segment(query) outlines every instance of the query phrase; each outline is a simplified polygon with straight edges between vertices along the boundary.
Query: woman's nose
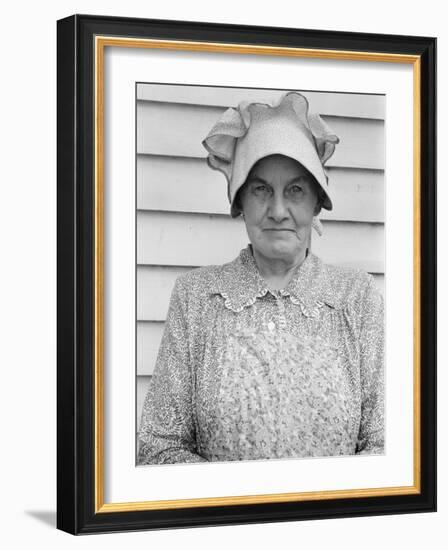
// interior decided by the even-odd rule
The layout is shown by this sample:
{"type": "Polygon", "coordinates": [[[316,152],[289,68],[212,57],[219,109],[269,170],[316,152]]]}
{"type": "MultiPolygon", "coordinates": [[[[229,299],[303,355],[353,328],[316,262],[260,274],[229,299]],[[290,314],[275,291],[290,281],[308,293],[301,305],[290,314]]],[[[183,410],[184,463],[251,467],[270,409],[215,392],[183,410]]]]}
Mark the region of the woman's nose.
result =
{"type": "Polygon", "coordinates": [[[269,211],[268,213],[269,217],[277,222],[280,222],[289,217],[289,214],[286,202],[283,196],[274,194],[271,198],[269,206],[269,211]]]}

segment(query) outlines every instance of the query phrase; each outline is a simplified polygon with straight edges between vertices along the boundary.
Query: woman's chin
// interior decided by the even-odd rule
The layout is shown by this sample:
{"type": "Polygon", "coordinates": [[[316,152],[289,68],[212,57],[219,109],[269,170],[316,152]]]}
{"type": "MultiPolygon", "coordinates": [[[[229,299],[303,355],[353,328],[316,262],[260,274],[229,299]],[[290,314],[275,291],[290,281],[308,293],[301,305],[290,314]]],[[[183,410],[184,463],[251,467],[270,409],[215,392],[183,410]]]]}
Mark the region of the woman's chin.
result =
{"type": "Polygon", "coordinates": [[[274,260],[292,260],[296,258],[300,255],[302,248],[297,240],[296,243],[281,242],[271,243],[260,248],[261,254],[267,258],[274,260]]]}

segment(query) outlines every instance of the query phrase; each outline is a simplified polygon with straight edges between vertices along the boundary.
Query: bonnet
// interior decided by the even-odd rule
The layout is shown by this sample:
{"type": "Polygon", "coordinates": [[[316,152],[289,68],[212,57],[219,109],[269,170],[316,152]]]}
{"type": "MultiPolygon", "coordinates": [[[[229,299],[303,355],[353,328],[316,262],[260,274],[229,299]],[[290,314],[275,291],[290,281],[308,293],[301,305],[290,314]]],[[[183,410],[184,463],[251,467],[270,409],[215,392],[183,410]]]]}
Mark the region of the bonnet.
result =
{"type": "Polygon", "coordinates": [[[300,93],[291,91],[283,94],[280,98],[269,103],[242,101],[237,108],[228,108],[210,130],[207,136],[203,139],[202,144],[208,152],[207,161],[208,166],[223,173],[228,182],[227,193],[231,208],[231,217],[237,217],[240,213],[234,203],[237,192],[244,183],[253,165],[263,157],[274,154],[283,154],[296,160],[304,166],[314,177],[324,193],[324,199],[322,207],[328,210],[332,210],[332,202],[328,187],[328,178],[323,164],[332,156],[339,139],[318,114],[310,112],[308,100],[300,93]]]}

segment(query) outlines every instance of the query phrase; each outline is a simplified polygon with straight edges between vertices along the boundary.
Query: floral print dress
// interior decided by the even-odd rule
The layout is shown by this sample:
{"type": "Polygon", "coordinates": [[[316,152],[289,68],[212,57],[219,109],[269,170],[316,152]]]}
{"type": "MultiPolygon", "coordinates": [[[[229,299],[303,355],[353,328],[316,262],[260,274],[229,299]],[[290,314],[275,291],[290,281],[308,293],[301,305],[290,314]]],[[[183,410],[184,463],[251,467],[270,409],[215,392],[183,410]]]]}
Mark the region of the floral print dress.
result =
{"type": "Polygon", "coordinates": [[[371,275],[359,270],[326,265],[310,251],[285,289],[270,291],[258,270],[249,244],[235,260],[227,264],[196,269],[178,277],[172,293],[168,315],[155,369],[145,401],[140,424],[138,463],[143,464],[331,456],[363,453],[382,454],[384,450],[384,395],[383,372],[384,338],[383,300],[371,275]]]}

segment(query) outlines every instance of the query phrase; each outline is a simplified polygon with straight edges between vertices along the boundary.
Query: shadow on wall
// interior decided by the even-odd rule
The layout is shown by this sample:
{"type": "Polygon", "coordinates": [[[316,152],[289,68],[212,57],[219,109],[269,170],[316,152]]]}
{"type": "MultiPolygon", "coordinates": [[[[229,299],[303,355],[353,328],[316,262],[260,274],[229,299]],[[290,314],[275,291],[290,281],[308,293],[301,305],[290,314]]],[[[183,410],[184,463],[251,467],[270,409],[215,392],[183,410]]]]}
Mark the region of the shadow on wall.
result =
{"type": "Polygon", "coordinates": [[[56,529],[56,510],[49,511],[41,510],[28,510],[24,512],[30,516],[36,519],[50,527],[56,529]]]}

